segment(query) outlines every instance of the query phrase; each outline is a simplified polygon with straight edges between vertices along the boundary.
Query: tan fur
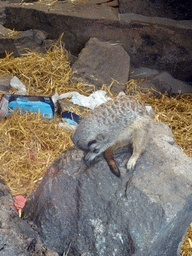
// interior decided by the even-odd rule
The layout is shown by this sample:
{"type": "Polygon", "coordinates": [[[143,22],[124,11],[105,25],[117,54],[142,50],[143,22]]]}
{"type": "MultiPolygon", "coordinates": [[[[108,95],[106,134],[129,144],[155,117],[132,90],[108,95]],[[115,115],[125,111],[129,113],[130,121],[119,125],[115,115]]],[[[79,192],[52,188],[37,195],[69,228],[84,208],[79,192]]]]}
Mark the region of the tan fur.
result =
{"type": "Polygon", "coordinates": [[[119,147],[125,145],[132,144],[133,148],[133,153],[127,164],[127,169],[132,170],[135,168],[136,162],[145,149],[148,136],[148,131],[151,119],[147,113],[146,109],[142,104],[132,97],[126,96],[120,96],[101,105],[91,112],[82,120],[71,138],[77,147],[87,152],[85,159],[87,164],[97,156],[104,152],[105,152],[105,157],[111,169],[114,167],[114,175],[117,170],[114,164],[113,152],[119,147]]]}

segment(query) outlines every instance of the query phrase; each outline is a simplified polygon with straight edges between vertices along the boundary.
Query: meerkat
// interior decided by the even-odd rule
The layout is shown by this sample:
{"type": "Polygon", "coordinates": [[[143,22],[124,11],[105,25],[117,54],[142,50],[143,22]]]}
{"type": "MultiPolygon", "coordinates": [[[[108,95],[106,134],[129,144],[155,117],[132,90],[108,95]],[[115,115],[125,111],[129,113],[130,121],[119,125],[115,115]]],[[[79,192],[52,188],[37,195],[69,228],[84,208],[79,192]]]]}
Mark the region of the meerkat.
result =
{"type": "Polygon", "coordinates": [[[114,160],[113,155],[114,151],[119,147],[127,145],[131,143],[133,147],[133,151],[132,155],[128,161],[127,166],[127,170],[134,170],[137,160],[145,150],[148,137],[149,126],[151,121],[151,118],[143,105],[133,97],[123,95],[125,96],[119,96],[101,105],[89,113],[81,122],[71,137],[72,140],[78,148],[86,152],[85,161],[87,165],[99,155],[104,152],[104,156],[112,172],[118,177],[120,177],[120,172],[114,160]]]}

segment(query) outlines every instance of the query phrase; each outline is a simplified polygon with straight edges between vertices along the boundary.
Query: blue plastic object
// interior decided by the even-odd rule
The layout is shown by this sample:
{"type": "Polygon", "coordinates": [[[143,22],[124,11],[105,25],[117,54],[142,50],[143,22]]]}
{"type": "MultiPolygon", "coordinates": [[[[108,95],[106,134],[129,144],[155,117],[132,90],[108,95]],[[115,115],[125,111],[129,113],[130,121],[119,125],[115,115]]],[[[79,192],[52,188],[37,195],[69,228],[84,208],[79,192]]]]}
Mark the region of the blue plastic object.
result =
{"type": "Polygon", "coordinates": [[[14,95],[9,94],[5,94],[9,97],[8,112],[8,116],[12,115],[10,110],[15,110],[19,108],[23,112],[25,112],[31,110],[34,112],[38,112],[39,108],[41,112],[43,118],[49,119],[53,119],[55,107],[51,97],[36,96],[20,95],[12,94],[14,95]]]}
{"type": "Polygon", "coordinates": [[[73,112],[69,111],[65,111],[62,113],[62,117],[63,119],[71,124],[75,124],[78,125],[80,120],[82,120],[82,117],[78,115],[73,112]]]}

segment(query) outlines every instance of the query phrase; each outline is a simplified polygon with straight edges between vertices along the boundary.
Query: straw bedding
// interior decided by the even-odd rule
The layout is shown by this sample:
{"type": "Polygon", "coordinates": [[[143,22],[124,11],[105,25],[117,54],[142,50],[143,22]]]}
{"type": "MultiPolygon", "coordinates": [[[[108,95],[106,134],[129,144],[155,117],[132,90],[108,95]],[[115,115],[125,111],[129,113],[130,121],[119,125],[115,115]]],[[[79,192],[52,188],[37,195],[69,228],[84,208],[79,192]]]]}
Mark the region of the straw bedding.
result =
{"type": "MultiPolygon", "coordinates": [[[[61,118],[56,114],[53,120],[42,119],[39,113],[27,113],[23,114],[18,111],[14,111],[11,116],[1,120],[0,133],[0,158],[1,162],[0,171],[0,178],[4,179],[7,184],[10,188],[13,195],[17,194],[21,194],[26,197],[38,186],[49,164],[64,150],[73,144],[70,138],[72,131],[68,131],[58,127],[58,123],[61,122],[61,118]]],[[[93,86],[85,86],[81,83],[76,84],[70,81],[71,69],[65,53],[63,44],[60,38],[56,44],[45,54],[41,54],[30,51],[17,59],[8,54],[5,59],[0,59],[0,70],[1,76],[12,74],[17,76],[26,86],[29,95],[51,96],[56,92],[59,94],[71,91],[77,91],[82,94],[89,95],[93,90],[93,86]]],[[[155,117],[156,121],[166,123],[171,129],[175,137],[176,141],[187,155],[192,157],[192,95],[180,95],[175,98],[170,98],[163,94],[156,93],[157,97],[152,96],[152,92],[142,93],[137,86],[138,81],[132,80],[127,83],[126,94],[134,95],[147,105],[151,105],[155,113],[155,117]]],[[[192,255],[192,227],[191,225],[181,248],[182,250],[180,256],[187,256],[192,255]]],[[[117,96],[111,93],[110,87],[103,86],[111,98],[117,96]]],[[[78,108],[74,108],[74,112],[80,114],[78,108]]]]}

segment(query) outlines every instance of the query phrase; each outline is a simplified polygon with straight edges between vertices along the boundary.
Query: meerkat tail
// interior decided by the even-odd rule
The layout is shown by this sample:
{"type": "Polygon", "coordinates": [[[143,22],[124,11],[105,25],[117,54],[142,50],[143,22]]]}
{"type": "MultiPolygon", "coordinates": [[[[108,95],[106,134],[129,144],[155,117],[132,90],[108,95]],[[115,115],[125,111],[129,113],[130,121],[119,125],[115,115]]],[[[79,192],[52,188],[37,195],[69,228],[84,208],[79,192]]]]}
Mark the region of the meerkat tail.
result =
{"type": "Polygon", "coordinates": [[[118,177],[120,177],[120,172],[115,162],[113,155],[115,150],[116,150],[116,146],[112,146],[110,147],[104,152],[104,156],[109,167],[113,174],[117,176],[118,177]]]}

